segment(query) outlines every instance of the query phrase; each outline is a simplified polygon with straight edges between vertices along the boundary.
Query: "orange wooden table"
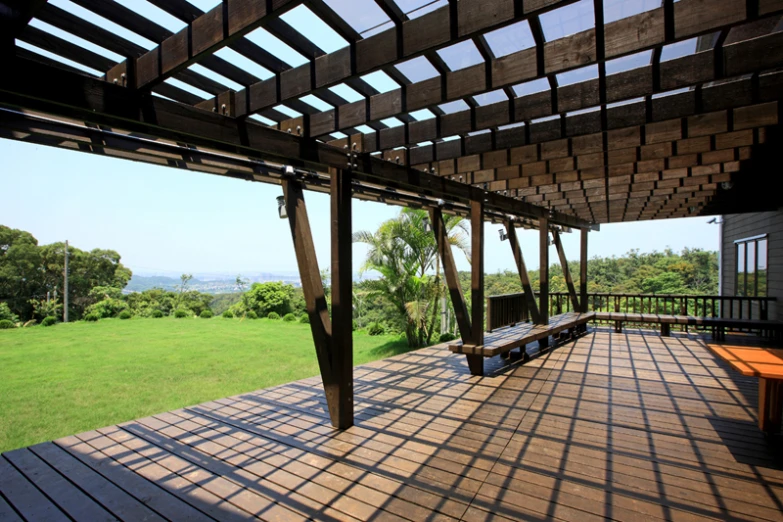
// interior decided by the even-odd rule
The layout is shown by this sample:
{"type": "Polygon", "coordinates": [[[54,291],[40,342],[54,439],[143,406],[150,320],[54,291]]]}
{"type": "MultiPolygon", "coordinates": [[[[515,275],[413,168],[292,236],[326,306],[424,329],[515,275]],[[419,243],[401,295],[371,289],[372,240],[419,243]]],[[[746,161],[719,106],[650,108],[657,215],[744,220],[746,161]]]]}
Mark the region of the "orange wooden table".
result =
{"type": "Polygon", "coordinates": [[[781,423],[781,412],[783,408],[783,349],[759,348],[737,346],[708,344],[709,348],[717,355],[726,361],[735,369],[744,375],[759,377],[759,428],[768,433],[775,433],[779,431],[781,423]]]}

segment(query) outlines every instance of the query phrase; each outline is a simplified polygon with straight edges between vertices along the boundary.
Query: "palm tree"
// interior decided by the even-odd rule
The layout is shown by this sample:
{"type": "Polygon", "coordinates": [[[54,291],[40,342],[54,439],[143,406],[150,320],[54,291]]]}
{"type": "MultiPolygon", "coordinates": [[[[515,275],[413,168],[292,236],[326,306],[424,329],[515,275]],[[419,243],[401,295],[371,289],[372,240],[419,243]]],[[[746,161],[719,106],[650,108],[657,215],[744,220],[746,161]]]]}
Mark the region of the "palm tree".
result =
{"type": "MultiPolygon", "coordinates": [[[[440,282],[440,266],[435,238],[433,234],[424,230],[427,211],[408,208],[404,208],[397,218],[384,222],[374,234],[366,231],[355,232],[353,241],[367,244],[371,247],[361,271],[375,270],[381,274],[381,279],[366,282],[366,287],[372,295],[382,295],[392,303],[406,322],[406,337],[410,346],[420,346],[430,344],[437,316],[437,302],[443,291],[440,282]],[[432,269],[436,270],[434,279],[426,274],[432,269]]],[[[443,216],[450,243],[469,255],[469,245],[466,228],[463,219],[457,216],[443,216]]]]}

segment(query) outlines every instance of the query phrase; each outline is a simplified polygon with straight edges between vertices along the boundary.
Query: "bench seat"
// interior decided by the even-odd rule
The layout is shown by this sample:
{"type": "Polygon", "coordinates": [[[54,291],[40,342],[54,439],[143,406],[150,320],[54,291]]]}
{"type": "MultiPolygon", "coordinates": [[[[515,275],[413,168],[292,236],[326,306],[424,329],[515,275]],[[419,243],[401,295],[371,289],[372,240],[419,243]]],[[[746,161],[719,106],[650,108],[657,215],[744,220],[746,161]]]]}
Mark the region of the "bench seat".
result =
{"type": "Polygon", "coordinates": [[[465,345],[460,341],[450,344],[449,349],[455,353],[470,355],[480,355],[484,357],[492,357],[512,350],[532,342],[539,341],[587,323],[593,319],[595,313],[591,312],[582,314],[570,312],[551,317],[548,325],[539,325],[526,323],[500,328],[484,335],[484,345],[465,345]]]}
{"type": "Polygon", "coordinates": [[[648,314],[636,313],[609,312],[595,312],[595,321],[614,321],[617,325],[617,331],[620,331],[621,323],[628,322],[662,324],[662,334],[668,335],[670,325],[674,324],[681,325],[700,326],[712,328],[714,336],[723,337],[725,328],[764,330],[775,333],[775,337],[779,337],[783,329],[783,321],[770,320],[750,319],[707,317],[680,315],[648,314]]]}
{"type": "Polygon", "coordinates": [[[776,433],[780,430],[783,405],[783,349],[761,348],[742,346],[720,345],[708,344],[709,349],[743,375],[757,377],[759,378],[759,392],[758,396],[759,404],[758,418],[759,428],[763,431],[770,434],[776,433]]]}

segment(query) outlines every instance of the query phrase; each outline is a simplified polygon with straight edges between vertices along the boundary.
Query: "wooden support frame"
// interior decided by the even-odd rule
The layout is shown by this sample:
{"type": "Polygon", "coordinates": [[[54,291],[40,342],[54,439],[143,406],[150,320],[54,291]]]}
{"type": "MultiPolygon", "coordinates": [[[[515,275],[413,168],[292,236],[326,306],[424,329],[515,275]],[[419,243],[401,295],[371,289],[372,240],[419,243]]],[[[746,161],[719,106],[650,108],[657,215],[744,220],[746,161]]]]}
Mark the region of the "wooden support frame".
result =
{"type": "Polygon", "coordinates": [[[556,230],[552,230],[552,234],[555,246],[559,257],[562,270],[574,311],[578,313],[581,309],[580,303],[577,295],[573,279],[569,269],[567,257],[566,257],[559,232],[556,230]]]}
{"type": "Polygon", "coordinates": [[[514,223],[509,220],[505,220],[505,226],[510,246],[512,250],[522,286],[525,299],[532,321],[537,324],[540,324],[540,314],[539,310],[524,259],[518,239],[514,223]]]}
{"type": "MultiPolygon", "coordinates": [[[[472,268],[471,287],[472,306],[469,310],[463,293],[444,222],[441,208],[435,207],[430,210],[430,217],[432,229],[435,236],[439,255],[461,337],[464,345],[478,346],[483,344],[483,292],[483,254],[478,261],[482,268],[481,272],[477,273],[475,264],[472,268]],[[477,306],[476,298],[480,299],[477,306]]],[[[465,354],[471,374],[478,375],[483,375],[483,358],[479,355],[465,354]]],[[[476,263],[476,249],[477,243],[479,252],[483,251],[483,235],[481,232],[476,239],[471,233],[472,251],[472,262],[476,263]]],[[[471,222],[480,214],[481,207],[477,210],[473,207],[471,222]]]]}
{"type": "MultiPolygon", "coordinates": [[[[484,315],[485,311],[484,284],[484,207],[483,200],[473,200],[471,204],[471,345],[480,346],[484,344],[484,315]]],[[[479,355],[466,355],[472,375],[483,375],[483,357],[479,355]]]]}
{"type": "Polygon", "coordinates": [[[352,368],[353,361],[352,326],[352,272],[351,207],[351,172],[336,169],[331,171],[332,278],[333,318],[330,317],[315,251],[302,185],[295,180],[284,178],[281,183],[284,191],[285,206],[293,240],[308,315],[325,392],[330,419],[333,426],[340,429],[346,429],[353,425],[353,391],[352,368]]]}

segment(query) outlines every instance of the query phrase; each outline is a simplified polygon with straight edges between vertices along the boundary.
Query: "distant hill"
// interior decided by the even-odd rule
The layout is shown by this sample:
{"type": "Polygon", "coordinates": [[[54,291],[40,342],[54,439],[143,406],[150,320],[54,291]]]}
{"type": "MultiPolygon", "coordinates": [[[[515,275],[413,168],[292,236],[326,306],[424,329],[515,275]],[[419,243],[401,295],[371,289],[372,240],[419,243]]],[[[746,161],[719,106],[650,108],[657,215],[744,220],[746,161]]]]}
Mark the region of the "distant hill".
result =
{"type": "MultiPolygon", "coordinates": [[[[122,292],[127,293],[140,292],[154,288],[160,288],[166,290],[176,290],[180,284],[180,279],[178,278],[163,276],[144,276],[134,274],[128,284],[122,292]]],[[[230,279],[191,279],[188,284],[189,289],[205,293],[214,294],[233,293],[237,291],[234,277],[230,279]]],[[[282,281],[298,287],[300,283],[299,279],[288,276],[276,276],[273,274],[264,274],[259,277],[247,277],[250,283],[256,282],[275,281],[282,281]]]]}

